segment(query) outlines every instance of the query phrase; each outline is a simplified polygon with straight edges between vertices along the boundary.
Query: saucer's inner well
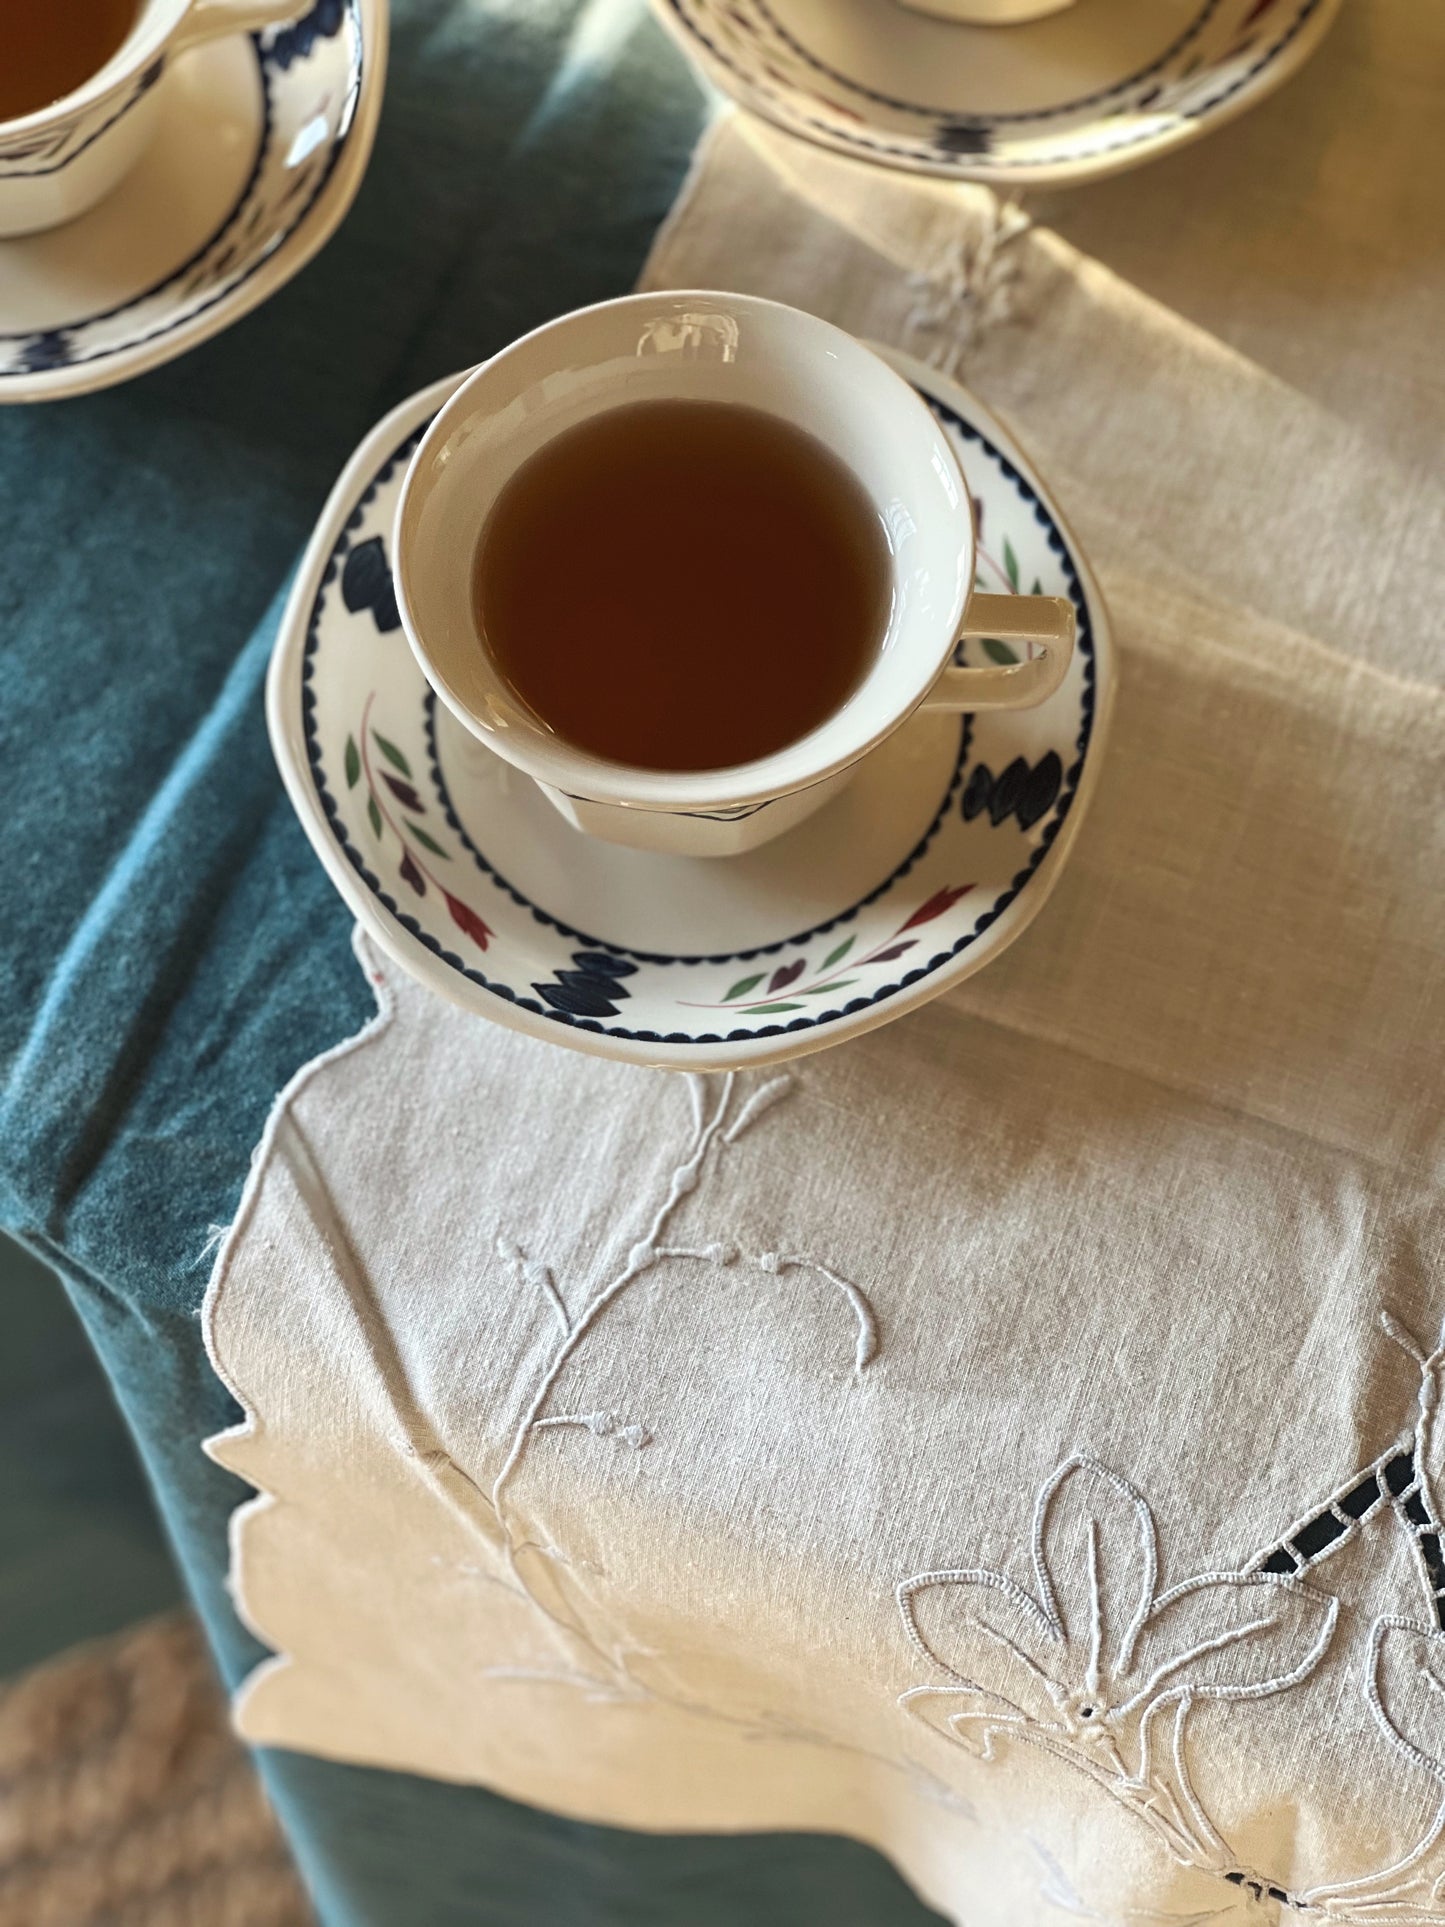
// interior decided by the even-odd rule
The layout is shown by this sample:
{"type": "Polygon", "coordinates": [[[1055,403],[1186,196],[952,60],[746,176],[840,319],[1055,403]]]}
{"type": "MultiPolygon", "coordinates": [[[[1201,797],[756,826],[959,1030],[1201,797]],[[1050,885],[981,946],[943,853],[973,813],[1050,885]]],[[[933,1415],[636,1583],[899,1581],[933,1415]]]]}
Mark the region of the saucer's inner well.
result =
{"type": "Polygon", "coordinates": [[[519,894],[564,924],[633,951],[704,956],[771,943],[840,915],[878,888],[928,833],[957,789],[961,748],[968,729],[956,715],[928,711],[886,740],[838,797],[787,835],[745,854],[723,860],[665,856],[600,842],[571,827],[530,779],[493,754],[438,703],[431,718],[439,785],[470,842],[519,894]]]}

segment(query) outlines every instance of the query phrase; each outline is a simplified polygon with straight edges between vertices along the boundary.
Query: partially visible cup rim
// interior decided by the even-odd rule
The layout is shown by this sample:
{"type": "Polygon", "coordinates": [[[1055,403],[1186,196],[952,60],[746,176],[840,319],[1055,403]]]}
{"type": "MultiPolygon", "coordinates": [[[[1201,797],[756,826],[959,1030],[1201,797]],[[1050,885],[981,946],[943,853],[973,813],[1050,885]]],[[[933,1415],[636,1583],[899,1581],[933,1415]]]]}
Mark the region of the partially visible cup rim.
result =
{"type": "Polygon", "coordinates": [[[35,132],[97,104],[136,71],[145,67],[164,47],[187,10],[186,0],[143,0],[136,23],[109,59],[79,86],[57,100],[26,115],[0,121],[0,147],[13,139],[35,132]]]}
{"type": "Polygon", "coordinates": [[[578,799],[634,809],[676,813],[744,808],[814,787],[872,752],[913,714],[947,664],[971,592],[973,573],[952,609],[949,632],[932,663],[921,667],[905,700],[894,702],[873,728],[862,728],[844,749],[819,761],[802,755],[811,739],[833,724],[839,711],[779,750],[751,762],[704,770],[658,770],[605,760],[548,735],[540,718],[527,718],[533,738],[521,744],[508,731],[492,729],[454,689],[420,635],[409,592],[409,546],[404,536],[415,498],[433,482],[436,453],[475,411],[476,396],[502,364],[540,338],[604,310],[710,302],[756,313],[774,313],[805,322],[868,357],[897,385],[899,406],[916,412],[957,475],[970,554],[976,559],[977,543],[972,496],[961,466],[926,403],[909,382],[863,341],[808,311],[766,298],[713,289],[672,289],[626,295],[570,311],[529,331],[471,371],[441,408],[411,457],[398,501],[393,534],[394,580],[404,633],[429,686],[468,731],[532,778],[578,799]]]}

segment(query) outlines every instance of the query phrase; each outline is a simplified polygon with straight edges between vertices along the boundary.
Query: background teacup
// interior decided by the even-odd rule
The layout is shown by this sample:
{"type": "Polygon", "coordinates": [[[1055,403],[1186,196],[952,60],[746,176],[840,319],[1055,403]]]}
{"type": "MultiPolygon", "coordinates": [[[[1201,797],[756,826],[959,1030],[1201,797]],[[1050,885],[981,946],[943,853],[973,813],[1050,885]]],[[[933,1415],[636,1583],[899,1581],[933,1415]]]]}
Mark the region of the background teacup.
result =
{"type": "Polygon", "coordinates": [[[429,684],[469,731],[537,782],[565,818],[587,833],[635,847],[686,854],[728,855],[756,846],[799,822],[840,790],[865,756],[921,707],[967,710],[1032,706],[1059,688],[1073,651],[1074,609],[1061,598],[973,594],[976,546],[971,497],[947,438],[917,393],[869,348],[824,321],[780,304],[727,292],[638,294],[566,315],[520,340],[474,372],[444,405],[412,459],[399,502],[393,551],[399,605],[408,638],[429,684]],[[851,697],[821,724],[773,755],[730,768],[676,772],[628,767],[585,753],[563,740],[517,698],[483,643],[473,597],[473,559],[481,530],[506,481],[541,447],[582,421],[634,401],[678,399],[730,403],[764,411],[811,433],[849,468],[873,501],[888,535],[891,612],[872,667],[851,697]],[[1040,653],[1005,667],[953,667],[954,644],[970,634],[1039,645],[1040,653]]]}
{"type": "MultiPolygon", "coordinates": [[[[115,53],[79,86],[58,101],[18,118],[0,121],[0,237],[18,235],[61,224],[86,211],[117,185],[140,155],[154,131],[169,70],[177,56],[204,39],[258,28],[295,17],[305,0],[140,0],[132,27],[115,53]]],[[[6,58],[4,3],[0,0],[0,62],[6,58]]]]}

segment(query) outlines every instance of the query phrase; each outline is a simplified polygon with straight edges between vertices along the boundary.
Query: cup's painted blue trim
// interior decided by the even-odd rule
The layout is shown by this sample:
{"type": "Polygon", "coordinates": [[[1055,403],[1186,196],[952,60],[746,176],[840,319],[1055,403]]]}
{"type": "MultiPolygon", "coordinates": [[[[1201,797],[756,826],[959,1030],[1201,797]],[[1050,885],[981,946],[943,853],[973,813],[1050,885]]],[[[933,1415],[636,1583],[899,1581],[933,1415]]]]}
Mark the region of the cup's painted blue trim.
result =
{"type": "MultiPolygon", "coordinates": [[[[224,219],[193,254],[153,285],[110,308],[55,324],[47,329],[0,335],[0,341],[63,344],[77,331],[115,317],[150,300],[200,266],[247,214],[274,137],[274,108],[271,87],[272,66],[289,67],[293,54],[272,44],[263,47],[260,32],[248,35],[255,55],[262,92],[262,125],[256,154],[245,185],[224,219]]],[[[175,315],[148,332],[88,353],[73,354],[67,345],[40,366],[77,367],[131,352],[188,325],[236,292],[275,259],[277,253],[302,226],[321,197],[354,132],[355,110],[346,113],[327,159],[301,206],[270,247],[260,253],[244,273],[222,285],[212,297],[175,315]]],[[[346,0],[337,17],[337,31],[350,20],[356,49],[347,91],[353,107],[364,85],[367,55],[359,0],[346,0]]],[[[36,370],[22,361],[16,367],[0,371],[0,382],[31,376],[36,370]]]]}
{"type": "Polygon", "coordinates": [[[131,91],[112,114],[75,146],[65,152],[63,138],[59,148],[53,147],[48,152],[59,157],[50,159],[46,165],[30,168],[8,166],[0,150],[0,183],[46,177],[63,171],[115,126],[132,110],[159,79],[168,56],[163,51],[139,76],[131,91]]]}
{"type": "MultiPolygon", "coordinates": [[[[366,507],[424,434],[431,418],[415,427],[379,467],[354,505],[326,564],[310,612],[302,654],[301,695],[303,734],[313,782],[333,837],[368,890],[403,929],[446,966],[493,995],[549,1022],[621,1040],[684,1047],[748,1042],[816,1029],[881,1003],[941,969],[977,941],[1025,889],[1051,849],[1076,796],[1093,732],[1097,676],[1091,613],[1073,557],[1056,523],[1031,483],[979,429],[938,398],[921,389],[924,399],[939,417],[989,454],[1031,509],[1062,566],[1076,615],[1076,647],[1084,670],[1075,760],[1067,771],[1051,818],[1029,860],[990,907],[957,942],[868,996],[785,1023],[696,1034],[624,1028],[557,1009],[492,979],[444,945],[386,890],[349,837],[323,771],[313,683],[320,622],[329,587],[338,577],[353,535],[362,525],[366,507]]],[[[955,794],[967,760],[971,718],[964,719],[959,760],[941,810],[924,839],[888,879],[846,911],[807,932],[757,949],[711,957],[663,957],[625,950],[571,929],[531,902],[496,873],[462,831],[437,767],[431,708],[426,721],[432,776],[450,823],[484,872],[540,922],[567,938],[614,957],[624,956],[652,964],[722,962],[764,955],[833,928],[855,916],[908,871],[927,847],[955,794]]]]}

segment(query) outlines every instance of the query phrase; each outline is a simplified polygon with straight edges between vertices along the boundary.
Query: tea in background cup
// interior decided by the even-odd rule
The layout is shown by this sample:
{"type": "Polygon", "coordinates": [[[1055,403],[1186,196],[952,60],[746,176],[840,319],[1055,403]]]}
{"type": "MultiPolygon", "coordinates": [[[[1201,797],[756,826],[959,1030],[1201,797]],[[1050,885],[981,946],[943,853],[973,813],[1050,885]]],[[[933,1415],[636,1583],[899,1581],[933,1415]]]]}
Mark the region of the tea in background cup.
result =
{"type": "Polygon", "coordinates": [[[574,826],[610,841],[673,853],[722,855],[750,849],[799,822],[844,786],[863,758],[922,706],[961,710],[1035,705],[1059,687],[1073,651],[1073,606],[1058,598],[973,594],[976,549],[971,498],[946,435],[914,389],[860,342],[811,315],[753,297],[703,291],[633,296],[568,315],[530,334],[473,373],[445,404],[413,456],[399,502],[393,549],[398,600],[406,633],[428,682],[469,731],[530,777],[574,826]],[[954,644],[967,633],[1036,643],[1041,653],[1010,666],[953,668],[954,644]]]}
{"type": "Polygon", "coordinates": [[[154,133],[170,65],[186,49],[208,38],[260,28],[296,16],[299,0],[0,0],[0,238],[58,225],[86,211],[121,181],[154,133]]]}

